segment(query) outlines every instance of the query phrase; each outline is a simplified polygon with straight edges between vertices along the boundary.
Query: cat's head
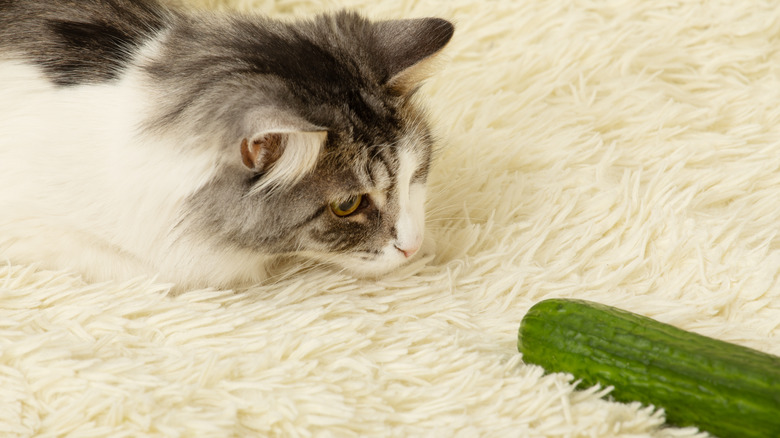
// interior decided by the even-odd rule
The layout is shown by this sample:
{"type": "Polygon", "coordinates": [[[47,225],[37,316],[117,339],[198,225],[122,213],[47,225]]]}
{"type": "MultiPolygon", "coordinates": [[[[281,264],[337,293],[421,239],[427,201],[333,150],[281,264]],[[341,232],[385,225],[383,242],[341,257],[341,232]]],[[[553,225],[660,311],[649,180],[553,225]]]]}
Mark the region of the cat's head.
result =
{"type": "Polygon", "coordinates": [[[189,198],[187,208],[191,226],[211,235],[221,244],[271,254],[298,254],[337,264],[357,274],[376,275],[401,265],[418,251],[423,240],[425,188],[434,143],[423,112],[414,104],[413,94],[430,69],[430,60],[450,41],[454,28],[448,21],[434,18],[372,22],[350,13],[321,16],[310,22],[283,25],[243,18],[226,23],[220,33],[201,29],[200,45],[187,47],[189,40],[172,32],[167,59],[177,59],[170,64],[150,67],[149,71],[170,82],[190,71],[197,80],[185,86],[198,96],[171,106],[160,120],[170,124],[177,118],[187,121],[189,129],[220,132],[222,151],[217,175],[189,198]]]}

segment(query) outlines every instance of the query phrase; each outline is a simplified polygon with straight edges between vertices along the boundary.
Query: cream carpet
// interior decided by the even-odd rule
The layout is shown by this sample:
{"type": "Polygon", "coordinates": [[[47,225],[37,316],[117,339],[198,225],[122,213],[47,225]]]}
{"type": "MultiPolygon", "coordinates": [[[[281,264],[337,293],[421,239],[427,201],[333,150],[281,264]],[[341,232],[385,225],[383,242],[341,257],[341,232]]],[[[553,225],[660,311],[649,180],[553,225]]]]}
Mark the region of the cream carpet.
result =
{"type": "Polygon", "coordinates": [[[172,297],[152,280],[90,286],[71,274],[44,271],[5,260],[0,271],[0,436],[171,436],[702,437],[698,430],[663,427],[663,411],[602,400],[603,390],[575,391],[567,375],[543,375],[541,368],[524,365],[515,345],[517,325],[531,304],[548,297],[580,297],[624,308],[703,334],[780,355],[780,7],[774,2],[455,0],[333,0],[314,2],[295,0],[200,0],[200,5],[260,10],[281,18],[350,6],[373,17],[443,16],[458,23],[444,68],[423,90],[441,141],[431,177],[426,257],[379,281],[358,280],[324,268],[283,267],[276,282],[239,292],[195,291],[172,297]]]}

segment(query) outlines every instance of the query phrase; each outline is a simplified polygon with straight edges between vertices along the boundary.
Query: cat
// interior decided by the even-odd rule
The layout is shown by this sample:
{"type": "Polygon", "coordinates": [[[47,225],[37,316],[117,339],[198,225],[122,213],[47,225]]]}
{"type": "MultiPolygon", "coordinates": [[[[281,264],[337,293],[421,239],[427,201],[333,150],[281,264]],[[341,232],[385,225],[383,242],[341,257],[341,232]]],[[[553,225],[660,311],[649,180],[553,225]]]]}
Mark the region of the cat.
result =
{"type": "Polygon", "coordinates": [[[454,25],[440,17],[373,21],[346,10],[292,23],[246,13],[195,11],[147,0],[0,0],[0,257],[10,261],[78,272],[88,281],[127,279],[147,275],[185,287],[230,287],[267,280],[269,263],[280,257],[302,257],[339,267],[359,276],[376,276],[397,268],[416,254],[423,240],[426,187],[434,141],[428,121],[413,97],[454,32],[454,25]]]}

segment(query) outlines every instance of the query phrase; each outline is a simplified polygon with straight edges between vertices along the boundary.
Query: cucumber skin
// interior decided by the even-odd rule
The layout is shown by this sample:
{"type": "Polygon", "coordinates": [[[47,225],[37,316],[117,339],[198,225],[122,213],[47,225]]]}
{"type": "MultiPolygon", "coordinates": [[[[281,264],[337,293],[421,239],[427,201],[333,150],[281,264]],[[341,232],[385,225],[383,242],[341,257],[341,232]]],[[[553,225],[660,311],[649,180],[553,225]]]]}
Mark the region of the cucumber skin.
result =
{"type": "Polygon", "coordinates": [[[535,304],[521,321],[518,339],[518,349],[523,355],[523,362],[542,366],[546,371],[571,373],[586,387],[596,385],[613,386],[612,396],[615,400],[625,402],[637,401],[665,409],[667,423],[679,426],[696,426],[721,438],[740,437],[780,438],[780,358],[754,350],[678,329],[670,325],[612,307],[582,300],[550,299],[535,304]]]}

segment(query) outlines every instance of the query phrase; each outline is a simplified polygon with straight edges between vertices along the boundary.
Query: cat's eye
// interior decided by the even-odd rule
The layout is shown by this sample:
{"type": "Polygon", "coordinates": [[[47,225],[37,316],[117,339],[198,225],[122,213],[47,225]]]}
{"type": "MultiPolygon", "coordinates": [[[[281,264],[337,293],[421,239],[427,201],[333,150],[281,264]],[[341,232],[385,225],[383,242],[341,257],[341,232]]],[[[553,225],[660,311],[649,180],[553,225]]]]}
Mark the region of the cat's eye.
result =
{"type": "Polygon", "coordinates": [[[330,205],[331,210],[336,216],[343,217],[347,216],[353,213],[360,207],[363,200],[363,195],[355,195],[343,201],[339,201],[333,202],[330,205]]]}

